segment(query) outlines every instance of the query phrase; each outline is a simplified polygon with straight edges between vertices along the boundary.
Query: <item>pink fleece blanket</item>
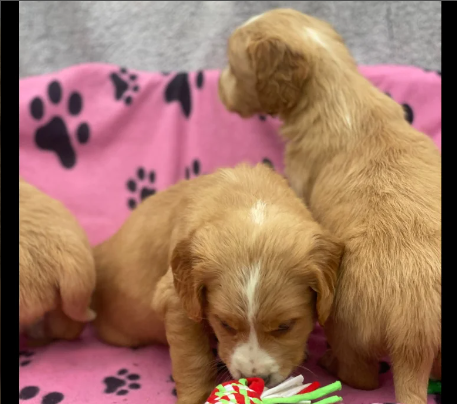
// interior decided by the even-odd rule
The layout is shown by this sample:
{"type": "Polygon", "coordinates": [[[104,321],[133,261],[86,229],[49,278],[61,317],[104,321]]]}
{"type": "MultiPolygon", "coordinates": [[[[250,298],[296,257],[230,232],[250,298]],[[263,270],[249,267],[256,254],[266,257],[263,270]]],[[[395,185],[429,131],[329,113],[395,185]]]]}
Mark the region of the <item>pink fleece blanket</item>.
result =
{"type": "MultiPolygon", "coordinates": [[[[192,178],[223,166],[232,166],[242,161],[269,163],[282,173],[283,144],[278,135],[279,121],[259,115],[247,120],[225,111],[217,96],[217,71],[163,74],[144,72],[103,64],[86,64],[72,67],[52,74],[20,80],[20,175],[50,195],[62,201],[76,216],[88,233],[91,243],[96,244],[113,234],[142,199],[184,178],[192,178]]],[[[170,404],[176,401],[174,386],[170,373],[170,361],[167,348],[158,346],[134,350],[111,347],[96,341],[89,328],[79,342],[58,342],[40,349],[19,352],[20,378],[19,401],[27,400],[31,403],[54,404],[62,402],[66,404],[143,403],[170,404]]],[[[441,147],[441,79],[438,74],[411,67],[395,66],[360,67],[361,72],[378,87],[404,106],[406,118],[417,128],[427,134],[441,147]]],[[[385,403],[394,401],[391,371],[387,362],[380,365],[381,387],[373,392],[358,391],[345,386],[342,392],[345,404],[385,403]]],[[[335,380],[316,365],[316,360],[326,347],[322,332],[318,327],[310,340],[310,358],[303,373],[306,379],[326,384],[335,380]]],[[[439,397],[429,397],[429,403],[439,402],[439,397]]]]}

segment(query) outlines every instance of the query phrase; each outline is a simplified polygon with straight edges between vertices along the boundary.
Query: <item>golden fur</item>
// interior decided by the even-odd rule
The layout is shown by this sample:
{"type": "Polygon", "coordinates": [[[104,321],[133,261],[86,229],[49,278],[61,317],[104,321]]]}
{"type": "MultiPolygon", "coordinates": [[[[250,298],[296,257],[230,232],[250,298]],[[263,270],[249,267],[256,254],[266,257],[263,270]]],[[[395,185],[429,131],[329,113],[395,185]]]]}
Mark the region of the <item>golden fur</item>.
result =
{"type": "Polygon", "coordinates": [[[378,387],[378,360],[384,355],[389,355],[392,361],[397,401],[407,404],[425,404],[428,379],[433,365],[434,376],[441,378],[441,156],[433,142],[406,122],[401,106],[377,89],[358,72],[355,62],[340,37],[329,24],[293,10],[276,9],[257,17],[236,30],[230,38],[228,51],[229,65],[222,73],[219,84],[220,98],[228,109],[246,117],[256,113],[267,113],[279,116],[283,122],[281,132],[286,141],[286,173],[294,190],[309,206],[315,218],[346,244],[332,314],[324,327],[331,347],[320,362],[347,384],[364,390],[378,387]]]}
{"type": "Polygon", "coordinates": [[[89,308],[91,295],[95,287],[95,267],[91,249],[85,233],[72,215],[62,204],[23,180],[19,178],[19,320],[20,328],[28,330],[32,339],[36,339],[35,343],[44,343],[56,338],[72,339],[77,338],[84,327],[84,322],[94,319],[94,314],[89,308]]]}
{"type": "Polygon", "coordinates": [[[240,165],[233,169],[222,169],[213,174],[182,182],[146,200],[136,209],[118,232],[108,240],[95,248],[98,283],[93,305],[98,315],[94,323],[100,337],[111,344],[127,346],[169,342],[174,377],[180,404],[195,404],[204,402],[215,385],[215,365],[209,342],[209,331],[213,330],[219,341],[219,354],[234,377],[259,375],[272,384],[281,381],[303,360],[306,342],[315,322],[315,305],[319,321],[325,322],[332,304],[336,274],[342,253],[343,246],[320,227],[281,176],[263,165],[254,166],[240,165]],[[251,364],[243,362],[243,348],[256,348],[258,358],[251,364]]]}

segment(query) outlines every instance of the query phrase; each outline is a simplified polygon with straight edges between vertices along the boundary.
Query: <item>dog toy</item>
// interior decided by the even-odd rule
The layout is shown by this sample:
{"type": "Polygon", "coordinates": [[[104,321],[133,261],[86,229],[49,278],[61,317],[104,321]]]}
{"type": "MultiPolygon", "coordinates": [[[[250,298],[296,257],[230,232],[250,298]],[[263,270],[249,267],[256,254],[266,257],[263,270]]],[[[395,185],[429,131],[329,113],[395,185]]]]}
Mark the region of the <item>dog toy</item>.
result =
{"type": "Polygon", "coordinates": [[[441,394],[441,381],[429,380],[428,389],[428,394],[441,394]]]}
{"type": "Polygon", "coordinates": [[[303,377],[302,375],[289,379],[275,387],[270,389],[266,389],[263,380],[259,378],[250,378],[227,382],[218,385],[206,402],[205,404],[329,404],[341,402],[342,398],[338,396],[324,397],[336,391],[341,390],[341,383],[338,381],[327,386],[320,388],[319,382],[303,385],[303,377]]]}

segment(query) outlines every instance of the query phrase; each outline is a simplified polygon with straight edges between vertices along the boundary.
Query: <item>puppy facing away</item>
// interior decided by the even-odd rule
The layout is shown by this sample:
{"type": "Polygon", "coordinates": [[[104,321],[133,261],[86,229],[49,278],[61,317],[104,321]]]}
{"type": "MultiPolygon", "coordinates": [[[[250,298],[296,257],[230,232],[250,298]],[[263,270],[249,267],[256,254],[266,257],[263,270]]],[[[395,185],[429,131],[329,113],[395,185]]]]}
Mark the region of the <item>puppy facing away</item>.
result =
{"type": "Polygon", "coordinates": [[[95,315],[89,307],[91,296],[95,287],[95,266],[91,248],[85,233],[71,213],[63,205],[20,178],[19,183],[19,328],[27,332],[33,343],[40,344],[56,339],[76,339],[83,329],[85,322],[93,320],[95,315]]]}
{"type": "Polygon", "coordinates": [[[232,34],[228,47],[229,66],[222,73],[219,84],[220,98],[228,109],[246,117],[258,113],[267,113],[279,116],[283,122],[281,131],[286,141],[286,175],[297,194],[304,199],[316,219],[345,243],[345,253],[342,260],[333,309],[325,328],[331,348],[320,362],[346,383],[359,389],[375,389],[378,385],[378,359],[388,354],[392,361],[397,401],[408,404],[426,404],[428,376],[441,377],[441,156],[432,141],[407,123],[401,107],[367,81],[357,70],[356,64],[340,37],[329,24],[293,10],[277,9],[251,19],[232,34]]]}
{"type": "Polygon", "coordinates": [[[234,378],[259,376],[270,386],[282,381],[303,361],[308,337],[317,319],[324,324],[332,304],[334,288],[343,246],[316,223],[304,205],[282,177],[266,166],[240,165],[232,169],[225,169],[178,184],[145,200],[131,215],[118,232],[94,250],[97,272],[97,287],[93,301],[97,316],[94,324],[100,338],[111,344],[129,346],[169,342],[174,377],[180,404],[198,404],[204,402],[215,385],[215,362],[210,346],[209,338],[213,332],[219,341],[218,352],[234,378]]]}

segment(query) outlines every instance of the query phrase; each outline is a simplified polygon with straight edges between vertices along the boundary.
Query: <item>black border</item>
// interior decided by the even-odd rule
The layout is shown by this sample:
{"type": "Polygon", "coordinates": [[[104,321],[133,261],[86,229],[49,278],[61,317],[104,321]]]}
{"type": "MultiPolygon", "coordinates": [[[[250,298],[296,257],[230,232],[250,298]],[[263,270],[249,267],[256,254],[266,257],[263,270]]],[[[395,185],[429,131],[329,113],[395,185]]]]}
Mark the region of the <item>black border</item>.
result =
{"type": "Polygon", "coordinates": [[[1,228],[1,249],[3,253],[5,276],[1,275],[1,330],[6,331],[1,334],[1,366],[3,375],[8,375],[8,381],[3,384],[1,391],[2,403],[15,402],[16,398],[15,393],[12,388],[17,377],[17,386],[19,374],[12,370],[16,366],[13,360],[17,353],[12,348],[17,342],[15,341],[19,312],[18,298],[19,288],[18,242],[19,238],[18,214],[19,198],[17,175],[15,171],[19,169],[18,141],[19,137],[19,93],[18,89],[19,69],[19,48],[18,44],[19,32],[19,2],[7,2],[0,2],[2,18],[1,31],[1,53],[2,57],[1,70],[1,127],[0,137],[1,151],[1,186],[0,191],[2,195],[0,201],[1,211],[7,215],[8,219],[1,228]],[[1,137],[1,132],[5,132],[5,137],[1,137]]]}
{"type": "MultiPolygon", "coordinates": [[[[452,155],[456,146],[452,146],[452,143],[456,144],[455,130],[452,126],[452,117],[456,112],[452,110],[455,104],[455,75],[450,71],[452,61],[445,62],[445,58],[451,59],[454,47],[455,27],[455,16],[456,8],[452,1],[441,2],[442,18],[442,46],[441,50],[442,58],[441,78],[443,71],[446,71],[445,65],[449,66],[449,72],[444,74],[444,85],[442,85],[442,346],[444,346],[444,355],[442,355],[442,372],[449,375],[448,380],[452,374],[451,366],[455,366],[455,362],[451,358],[452,352],[451,325],[456,313],[451,310],[452,289],[453,285],[451,278],[453,271],[451,254],[453,249],[452,242],[453,217],[452,200],[456,193],[452,191],[455,186],[455,179],[452,174],[452,165],[455,161],[452,155]],[[445,128],[446,123],[449,127],[447,137],[445,128]],[[445,51],[446,43],[450,55],[445,51]],[[448,192],[445,183],[447,178],[448,184],[448,192]],[[448,35],[443,35],[448,28],[448,35]],[[449,263],[449,269],[446,265],[447,259],[449,263]],[[449,326],[445,322],[448,317],[449,326]],[[448,236],[444,234],[447,228],[448,236]],[[448,371],[444,371],[447,365],[448,371]],[[448,328],[447,333],[444,331],[448,328]]],[[[452,390],[448,387],[449,402],[452,402],[452,390]]],[[[437,403],[441,403],[442,395],[436,395],[437,403]]]]}
{"type": "MultiPolygon", "coordinates": [[[[1,171],[0,200],[1,212],[7,212],[9,224],[6,231],[1,231],[1,248],[8,256],[5,279],[2,275],[1,310],[1,328],[9,331],[1,334],[1,373],[8,375],[8,384],[4,383],[1,390],[2,402],[6,403],[13,402],[13,391],[9,387],[13,384],[10,378],[15,365],[12,358],[17,354],[10,348],[15,344],[13,330],[18,317],[18,273],[14,267],[18,258],[18,202],[17,179],[13,167],[19,167],[18,154],[9,143],[18,142],[19,134],[19,98],[18,83],[15,78],[19,76],[19,48],[18,44],[19,28],[19,2],[11,1],[0,1],[1,13],[3,17],[1,48],[2,61],[1,66],[1,75],[3,79],[1,90],[2,96],[0,122],[6,136],[4,142],[0,133],[0,149],[3,144],[0,165],[7,165],[1,171]],[[6,293],[7,288],[15,291],[6,293]],[[11,220],[17,223],[12,225],[11,220]]],[[[451,173],[453,160],[452,153],[456,150],[451,143],[455,142],[455,127],[449,127],[449,136],[442,135],[444,154],[442,162],[443,168],[443,186],[449,177],[449,196],[442,199],[444,220],[443,233],[447,227],[452,232],[451,201],[455,181],[451,183],[453,177],[451,173]],[[445,207],[448,202],[449,208],[445,207]]],[[[445,63],[445,58],[453,58],[454,17],[456,8],[451,1],[442,2],[442,65],[451,66],[451,61],[445,63]],[[449,55],[443,51],[448,42],[449,55]],[[449,32],[446,40],[446,26],[449,32]],[[446,17],[449,21],[446,25],[446,17]]],[[[446,311],[449,311],[449,331],[445,333],[446,321],[443,321],[443,345],[446,346],[446,333],[449,338],[449,350],[444,349],[443,366],[451,367],[455,362],[451,359],[452,351],[452,342],[450,338],[452,319],[451,302],[445,303],[445,299],[452,300],[452,286],[451,275],[454,269],[444,270],[442,278],[443,319],[447,316],[446,311]]],[[[449,68],[449,74],[445,73],[445,84],[442,88],[442,118],[443,126],[447,123],[451,126],[455,94],[453,82],[456,78],[449,68]],[[446,109],[450,110],[448,115],[446,109]]],[[[445,268],[446,255],[449,255],[449,265],[451,265],[452,237],[443,235],[443,263],[445,268]]],[[[16,384],[19,385],[18,371],[16,384]]],[[[444,185],[444,194],[448,191],[444,185]]]]}

